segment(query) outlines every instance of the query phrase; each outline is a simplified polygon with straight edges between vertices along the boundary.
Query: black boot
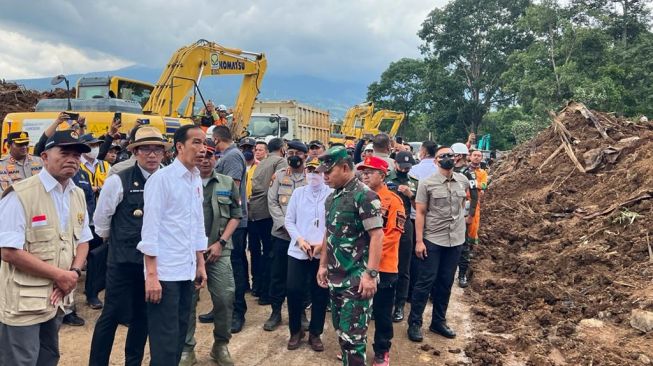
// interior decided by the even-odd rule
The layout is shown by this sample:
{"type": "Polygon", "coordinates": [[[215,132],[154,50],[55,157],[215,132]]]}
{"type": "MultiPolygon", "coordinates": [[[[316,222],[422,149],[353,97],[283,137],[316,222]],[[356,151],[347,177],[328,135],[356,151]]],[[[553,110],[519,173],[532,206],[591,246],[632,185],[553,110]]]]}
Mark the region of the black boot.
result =
{"type": "Polygon", "coordinates": [[[466,275],[460,275],[458,279],[458,284],[460,288],[464,288],[468,287],[468,280],[466,275]]]}
{"type": "Polygon", "coordinates": [[[200,323],[205,323],[205,324],[214,322],[214,313],[213,308],[211,311],[205,314],[202,314],[198,316],[198,319],[200,323]]]}
{"type": "Polygon", "coordinates": [[[237,333],[241,331],[244,325],[245,320],[244,316],[240,315],[234,313],[232,320],[232,322],[230,332],[233,334],[237,333]]]}
{"type": "Polygon", "coordinates": [[[429,328],[429,330],[433,332],[441,335],[447,338],[452,339],[456,337],[456,333],[450,328],[448,326],[445,322],[438,322],[436,323],[432,323],[429,328]]]}
{"type": "Polygon", "coordinates": [[[273,311],[269,318],[265,323],[263,327],[265,331],[273,331],[281,324],[282,318],[281,314],[281,310],[277,310],[273,310],[273,311]]]}
{"type": "Polygon", "coordinates": [[[404,318],[404,305],[395,307],[393,314],[393,319],[392,317],[393,322],[401,322],[404,318]]]}
{"type": "Polygon", "coordinates": [[[63,317],[63,324],[65,324],[71,326],[83,326],[85,323],[84,319],[83,319],[77,315],[76,311],[73,311],[63,317]]]}
{"type": "Polygon", "coordinates": [[[411,341],[416,342],[422,342],[423,340],[423,336],[420,325],[415,324],[411,324],[408,329],[407,331],[408,337],[411,341]]]}

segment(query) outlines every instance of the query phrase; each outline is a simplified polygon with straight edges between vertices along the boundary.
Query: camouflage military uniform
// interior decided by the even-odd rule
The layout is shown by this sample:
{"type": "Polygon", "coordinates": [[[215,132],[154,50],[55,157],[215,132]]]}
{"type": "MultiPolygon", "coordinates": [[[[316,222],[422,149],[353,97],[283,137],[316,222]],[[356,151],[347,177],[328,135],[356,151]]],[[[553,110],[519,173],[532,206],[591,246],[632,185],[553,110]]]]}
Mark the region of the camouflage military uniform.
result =
{"type": "MultiPolygon", "coordinates": [[[[468,179],[470,184],[469,197],[468,196],[469,204],[468,214],[471,218],[475,215],[478,202],[479,191],[476,186],[476,176],[475,171],[467,166],[453,168],[455,172],[463,174],[468,179]]],[[[472,247],[475,243],[475,240],[466,235],[466,239],[462,251],[459,262],[459,277],[465,276],[469,267],[470,261],[470,255],[472,247]]],[[[467,225],[465,229],[469,230],[469,225],[467,225]]]]}
{"type": "Polygon", "coordinates": [[[381,204],[377,194],[371,190],[357,179],[354,178],[343,187],[333,192],[326,200],[326,213],[328,268],[328,276],[331,300],[333,324],[339,336],[339,341],[343,354],[343,365],[366,365],[366,358],[367,330],[371,312],[372,299],[361,299],[358,290],[360,279],[367,266],[370,240],[367,230],[384,227],[380,209],[381,204]]]}

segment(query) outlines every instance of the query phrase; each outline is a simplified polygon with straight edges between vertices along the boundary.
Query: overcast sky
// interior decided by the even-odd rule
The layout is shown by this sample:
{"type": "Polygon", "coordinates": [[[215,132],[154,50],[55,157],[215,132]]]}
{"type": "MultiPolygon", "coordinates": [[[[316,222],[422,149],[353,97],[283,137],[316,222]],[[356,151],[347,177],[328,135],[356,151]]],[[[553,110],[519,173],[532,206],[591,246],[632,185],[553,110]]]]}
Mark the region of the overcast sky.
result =
{"type": "Polygon", "coordinates": [[[323,0],[319,1],[283,0],[250,1],[236,0],[193,1],[123,0],[96,0],[90,1],[38,0],[32,1],[0,0],[0,78],[7,79],[45,77],[61,73],[70,74],[114,69],[135,64],[162,67],[176,49],[202,38],[227,46],[267,54],[270,73],[289,75],[309,75],[331,79],[368,82],[376,79],[389,63],[403,57],[419,57],[418,46],[422,43],[416,34],[427,15],[436,6],[441,7],[447,0],[323,0]]]}

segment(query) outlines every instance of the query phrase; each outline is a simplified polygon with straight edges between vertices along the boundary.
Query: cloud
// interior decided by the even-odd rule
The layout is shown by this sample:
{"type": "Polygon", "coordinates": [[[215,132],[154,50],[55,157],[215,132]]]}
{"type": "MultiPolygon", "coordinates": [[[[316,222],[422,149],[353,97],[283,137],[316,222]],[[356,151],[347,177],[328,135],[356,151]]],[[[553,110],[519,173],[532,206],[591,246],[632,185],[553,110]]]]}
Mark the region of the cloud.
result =
{"type": "MultiPolygon", "coordinates": [[[[38,7],[29,2],[17,3],[0,11],[0,29],[11,31],[42,46],[55,45],[77,50],[83,56],[80,61],[64,65],[67,73],[83,71],[72,67],[81,67],[95,62],[136,63],[152,66],[163,66],[176,49],[202,38],[217,42],[226,46],[267,54],[270,72],[289,75],[311,75],[332,79],[368,81],[377,77],[391,62],[403,57],[419,57],[418,47],[421,41],[416,34],[429,11],[444,4],[446,0],[325,0],[321,1],[279,0],[246,1],[234,0],[206,0],[165,2],[152,0],[138,1],[117,0],[75,1],[40,1],[38,7]]],[[[24,52],[8,46],[0,46],[1,77],[16,77],[20,75],[45,75],[38,62],[28,62],[18,67],[5,68],[1,60],[9,58],[12,62],[24,58],[24,52]]]]}
{"type": "Polygon", "coordinates": [[[35,40],[15,32],[0,28],[0,78],[13,79],[52,76],[72,70],[83,73],[93,71],[112,70],[130,65],[128,61],[98,52],[85,52],[79,49],[60,43],[51,43],[35,40]]]}

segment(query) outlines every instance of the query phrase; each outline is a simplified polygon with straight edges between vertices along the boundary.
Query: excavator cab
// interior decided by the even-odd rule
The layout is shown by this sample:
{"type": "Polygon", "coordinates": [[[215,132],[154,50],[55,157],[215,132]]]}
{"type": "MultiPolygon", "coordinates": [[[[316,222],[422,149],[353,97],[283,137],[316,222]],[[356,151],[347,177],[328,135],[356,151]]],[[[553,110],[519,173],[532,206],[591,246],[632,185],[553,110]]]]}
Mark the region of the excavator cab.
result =
{"type": "Polygon", "coordinates": [[[154,85],[140,81],[125,78],[117,76],[110,76],[106,77],[83,77],[78,80],[76,92],[76,99],[89,99],[110,98],[121,99],[136,102],[142,107],[146,104],[150,97],[151,93],[154,88],[154,85]]]}

